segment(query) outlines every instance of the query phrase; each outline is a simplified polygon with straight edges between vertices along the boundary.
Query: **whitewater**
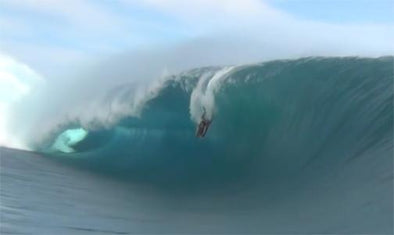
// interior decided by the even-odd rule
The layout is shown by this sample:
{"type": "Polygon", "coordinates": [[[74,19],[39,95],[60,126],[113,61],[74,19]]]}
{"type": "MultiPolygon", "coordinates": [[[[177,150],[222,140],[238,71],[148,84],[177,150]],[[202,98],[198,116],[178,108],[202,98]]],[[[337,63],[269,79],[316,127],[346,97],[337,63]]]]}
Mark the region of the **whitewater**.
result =
{"type": "Polygon", "coordinates": [[[142,90],[132,83],[112,88],[90,109],[55,117],[44,133],[24,139],[30,151],[12,149],[5,146],[0,148],[1,172],[1,233],[74,234],[195,233],[323,234],[391,234],[393,229],[393,78],[394,56],[374,58],[344,57],[312,57],[288,60],[279,60],[253,64],[197,68],[161,78],[142,90]],[[195,137],[195,129],[204,113],[212,122],[206,136],[201,139],[195,137]]]}

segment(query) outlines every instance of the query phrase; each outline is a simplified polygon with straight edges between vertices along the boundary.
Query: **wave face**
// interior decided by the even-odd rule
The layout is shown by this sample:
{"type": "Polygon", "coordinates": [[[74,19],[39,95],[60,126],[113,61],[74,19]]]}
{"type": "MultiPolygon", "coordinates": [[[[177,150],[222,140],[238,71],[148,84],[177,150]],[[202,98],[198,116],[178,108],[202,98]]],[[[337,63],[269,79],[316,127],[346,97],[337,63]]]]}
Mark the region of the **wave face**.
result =
{"type": "MultiPolygon", "coordinates": [[[[379,162],[388,167],[379,168],[379,174],[370,177],[390,177],[390,164],[393,151],[393,57],[384,57],[376,59],[358,58],[310,58],[276,61],[244,66],[203,68],[193,70],[168,78],[154,95],[147,99],[138,116],[125,116],[109,127],[81,132],[82,125],[71,124],[57,132],[62,134],[56,135],[37,148],[62,161],[108,174],[112,174],[141,182],[148,182],[162,187],[173,186],[228,185],[234,182],[258,186],[271,184],[291,179],[310,180],[344,171],[350,165],[355,168],[354,162],[361,162],[357,169],[368,168],[372,162],[379,162]],[[195,138],[195,128],[204,110],[213,121],[204,139],[195,138]],[[67,151],[59,151],[62,145],[66,146],[67,151]],[[72,136],[73,129],[77,131],[77,138],[72,136]]],[[[124,88],[119,88],[119,95],[110,96],[127,104],[129,95],[125,95],[124,88]]]]}

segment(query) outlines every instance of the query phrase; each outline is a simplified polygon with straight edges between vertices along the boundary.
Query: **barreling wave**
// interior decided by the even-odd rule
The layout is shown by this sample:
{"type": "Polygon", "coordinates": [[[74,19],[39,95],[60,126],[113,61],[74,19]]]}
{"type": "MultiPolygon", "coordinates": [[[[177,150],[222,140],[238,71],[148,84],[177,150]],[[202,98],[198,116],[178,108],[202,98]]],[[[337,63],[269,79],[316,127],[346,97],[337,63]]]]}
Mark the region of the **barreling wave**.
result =
{"type": "Polygon", "coordinates": [[[110,125],[104,128],[89,128],[77,122],[65,124],[36,148],[62,161],[102,172],[160,184],[167,183],[210,183],[230,181],[250,176],[256,180],[256,175],[279,179],[306,172],[333,170],[356,159],[367,158],[378,158],[387,159],[391,157],[393,148],[393,57],[369,58],[311,58],[277,61],[241,66],[199,68],[170,77],[147,93],[137,102],[131,98],[133,89],[120,88],[112,92],[108,99],[121,101],[125,105],[138,106],[138,112],[131,108],[110,125]],[[204,111],[213,122],[204,139],[195,138],[195,127],[204,111]]]}

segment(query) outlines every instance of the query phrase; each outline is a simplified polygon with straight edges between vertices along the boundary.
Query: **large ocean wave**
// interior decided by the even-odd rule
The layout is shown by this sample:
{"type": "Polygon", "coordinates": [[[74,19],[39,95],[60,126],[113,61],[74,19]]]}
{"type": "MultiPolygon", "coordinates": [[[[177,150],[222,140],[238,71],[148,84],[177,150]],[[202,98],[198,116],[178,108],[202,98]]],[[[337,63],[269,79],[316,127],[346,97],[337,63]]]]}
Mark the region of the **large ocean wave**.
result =
{"type": "MultiPolygon", "coordinates": [[[[35,146],[36,150],[62,161],[107,174],[115,174],[129,179],[161,185],[200,185],[223,184],[241,180],[252,184],[284,180],[302,175],[316,176],[316,172],[323,176],[325,172],[336,172],[350,162],[367,160],[388,161],[393,155],[393,57],[369,58],[310,58],[276,61],[240,66],[199,68],[169,77],[146,92],[136,100],[135,89],[126,86],[112,90],[106,102],[120,104],[125,108],[111,115],[110,124],[102,125],[103,119],[92,119],[93,125],[83,124],[77,121],[67,122],[52,131],[48,138],[35,146]],[[205,138],[195,138],[195,129],[204,111],[213,121],[205,138]]],[[[391,173],[384,171],[382,175],[391,173]]]]}

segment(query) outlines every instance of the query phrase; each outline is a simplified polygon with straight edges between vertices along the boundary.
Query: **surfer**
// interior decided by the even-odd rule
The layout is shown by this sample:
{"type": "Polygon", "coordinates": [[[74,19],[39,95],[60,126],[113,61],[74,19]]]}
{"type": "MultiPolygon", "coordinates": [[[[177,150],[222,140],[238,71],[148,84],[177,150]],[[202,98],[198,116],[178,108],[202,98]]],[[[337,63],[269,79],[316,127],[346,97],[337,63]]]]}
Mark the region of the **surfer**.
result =
{"type": "Polygon", "coordinates": [[[203,138],[206,134],[209,127],[212,121],[206,118],[205,115],[205,109],[204,112],[202,116],[201,120],[197,128],[196,133],[196,137],[203,138]]]}

